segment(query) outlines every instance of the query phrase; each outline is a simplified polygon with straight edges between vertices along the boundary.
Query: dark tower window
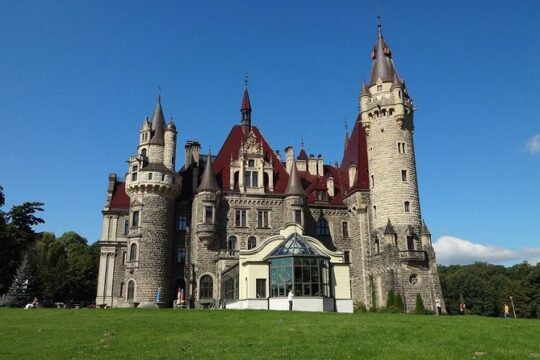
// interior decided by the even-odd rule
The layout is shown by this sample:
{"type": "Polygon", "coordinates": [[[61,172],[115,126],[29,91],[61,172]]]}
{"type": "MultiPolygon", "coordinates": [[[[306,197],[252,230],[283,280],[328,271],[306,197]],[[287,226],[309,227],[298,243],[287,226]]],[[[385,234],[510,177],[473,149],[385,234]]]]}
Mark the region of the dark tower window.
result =
{"type": "Polygon", "coordinates": [[[376,240],[375,238],[375,244],[374,242],[375,248],[375,250],[377,254],[380,252],[380,245],[378,237],[376,240]]]}
{"type": "Polygon", "coordinates": [[[137,259],[137,244],[133,243],[132,243],[130,247],[130,261],[136,261],[137,259]]]}
{"type": "Polygon", "coordinates": [[[143,148],[141,152],[141,154],[144,160],[146,158],[147,154],[147,149],[145,148],[143,148]]]}
{"type": "Polygon", "coordinates": [[[134,211],[132,214],[132,227],[138,227],[139,225],[139,211],[134,211]]]}
{"type": "Polygon", "coordinates": [[[377,216],[377,210],[376,206],[373,206],[373,217],[376,218],[377,216]]]}
{"type": "Polygon", "coordinates": [[[204,219],[204,223],[207,224],[212,224],[213,222],[213,207],[211,206],[204,206],[204,215],[205,215],[204,219]]]}
{"type": "Polygon", "coordinates": [[[248,249],[252,249],[256,247],[256,245],[257,241],[255,236],[249,236],[248,239],[247,243],[248,249]]]}
{"type": "Polygon", "coordinates": [[[200,283],[200,299],[209,299],[213,298],[213,281],[212,277],[208,275],[205,275],[201,278],[200,283]]]}
{"type": "Polygon", "coordinates": [[[294,210],[294,222],[300,225],[302,224],[302,211],[300,210],[294,210]]]}
{"type": "Polygon", "coordinates": [[[350,263],[350,250],[345,250],[343,251],[344,259],[344,263],[350,263]]]}
{"type": "Polygon", "coordinates": [[[149,172],[151,173],[148,173],[148,180],[152,180],[153,178],[153,173],[149,172]]]}
{"type": "Polygon", "coordinates": [[[407,213],[411,212],[410,211],[410,203],[411,202],[408,201],[404,202],[404,211],[407,213]]]}
{"type": "Polygon", "coordinates": [[[236,236],[229,236],[227,244],[227,248],[230,252],[231,251],[237,250],[237,240],[236,236]]]}
{"type": "Polygon", "coordinates": [[[187,227],[187,216],[180,216],[178,219],[178,230],[182,231],[186,231],[187,227]]]}
{"type": "Polygon", "coordinates": [[[133,280],[130,280],[128,283],[127,300],[128,301],[132,301],[134,300],[135,284],[133,280]]]}
{"type": "Polygon", "coordinates": [[[133,166],[132,169],[132,175],[131,179],[132,181],[136,181],[137,180],[137,176],[138,166],[133,166]]]}
{"type": "Polygon", "coordinates": [[[413,236],[407,236],[407,249],[409,250],[413,250],[415,249],[414,244],[414,240],[413,236]]]}
{"type": "Polygon", "coordinates": [[[176,260],[178,264],[183,264],[185,263],[186,253],[186,249],[184,248],[178,248],[177,251],[177,255],[176,260]]]}
{"type": "Polygon", "coordinates": [[[342,222],[342,234],[344,238],[345,238],[349,237],[348,224],[347,222],[342,222]]]}
{"type": "Polygon", "coordinates": [[[330,236],[330,232],[329,227],[327,220],[322,217],[317,221],[317,228],[316,226],[317,235],[324,236],[330,236]]]}
{"type": "Polygon", "coordinates": [[[403,182],[406,182],[407,180],[407,170],[401,170],[401,177],[403,182]]]}
{"type": "Polygon", "coordinates": [[[124,229],[123,234],[126,235],[128,234],[129,230],[129,222],[130,221],[126,220],[124,222],[124,229]]]}

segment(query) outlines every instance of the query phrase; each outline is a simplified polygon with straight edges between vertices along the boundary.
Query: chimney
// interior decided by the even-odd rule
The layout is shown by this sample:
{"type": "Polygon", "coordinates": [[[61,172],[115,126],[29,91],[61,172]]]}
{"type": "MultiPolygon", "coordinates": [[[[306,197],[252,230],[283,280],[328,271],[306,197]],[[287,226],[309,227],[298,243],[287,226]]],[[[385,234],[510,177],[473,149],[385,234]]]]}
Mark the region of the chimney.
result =
{"type": "Polygon", "coordinates": [[[317,175],[320,176],[324,176],[324,162],[323,158],[321,154],[319,154],[317,160],[317,175]]]}
{"type": "Polygon", "coordinates": [[[357,173],[357,165],[352,162],[349,165],[349,172],[348,170],[349,176],[349,188],[353,188],[354,186],[357,173]]]}
{"type": "Polygon", "coordinates": [[[335,195],[334,183],[334,179],[331,175],[327,180],[327,188],[328,194],[330,197],[334,197],[335,195]]]}
{"type": "Polygon", "coordinates": [[[313,154],[311,154],[309,155],[308,166],[308,172],[312,175],[317,175],[317,160],[313,154]]]}

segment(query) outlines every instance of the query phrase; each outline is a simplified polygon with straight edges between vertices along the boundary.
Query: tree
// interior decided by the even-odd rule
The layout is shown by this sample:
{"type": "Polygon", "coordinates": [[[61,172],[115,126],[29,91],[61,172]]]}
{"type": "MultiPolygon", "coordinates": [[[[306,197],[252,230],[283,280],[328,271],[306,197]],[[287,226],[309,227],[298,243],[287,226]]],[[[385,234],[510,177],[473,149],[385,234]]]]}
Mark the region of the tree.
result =
{"type": "Polygon", "coordinates": [[[418,293],[417,292],[416,299],[415,310],[415,314],[420,315],[424,315],[426,312],[426,310],[424,306],[423,300],[420,294],[418,293]]]}
{"type": "Polygon", "coordinates": [[[386,308],[389,310],[393,308],[394,308],[395,304],[395,297],[394,292],[392,289],[388,291],[387,297],[386,308]]]}
{"type": "MultiPolygon", "coordinates": [[[[37,236],[32,227],[45,222],[35,214],[39,212],[43,211],[43,203],[37,202],[26,202],[21,205],[13,206],[10,211],[6,212],[0,210],[0,294],[7,291],[20,264],[24,253],[28,251],[35,241],[37,236]]],[[[0,185],[0,208],[5,204],[5,197],[3,189],[0,185]]]]}
{"type": "Polygon", "coordinates": [[[32,272],[29,261],[27,256],[24,256],[22,261],[17,270],[15,277],[11,286],[10,286],[7,298],[7,305],[13,307],[21,307],[28,303],[31,298],[32,294],[31,289],[33,280],[32,276],[32,272]]]}

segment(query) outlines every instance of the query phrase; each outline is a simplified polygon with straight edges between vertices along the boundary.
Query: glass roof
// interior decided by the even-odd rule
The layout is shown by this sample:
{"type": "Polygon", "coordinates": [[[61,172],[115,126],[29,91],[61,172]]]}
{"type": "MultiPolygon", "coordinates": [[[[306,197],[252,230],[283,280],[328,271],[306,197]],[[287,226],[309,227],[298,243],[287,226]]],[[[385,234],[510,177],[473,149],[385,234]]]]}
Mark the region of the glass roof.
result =
{"type": "Polygon", "coordinates": [[[302,236],[297,233],[295,233],[290,236],[272,253],[267,257],[289,256],[293,255],[310,256],[322,256],[310,246],[308,244],[306,240],[304,240],[302,236]]]}

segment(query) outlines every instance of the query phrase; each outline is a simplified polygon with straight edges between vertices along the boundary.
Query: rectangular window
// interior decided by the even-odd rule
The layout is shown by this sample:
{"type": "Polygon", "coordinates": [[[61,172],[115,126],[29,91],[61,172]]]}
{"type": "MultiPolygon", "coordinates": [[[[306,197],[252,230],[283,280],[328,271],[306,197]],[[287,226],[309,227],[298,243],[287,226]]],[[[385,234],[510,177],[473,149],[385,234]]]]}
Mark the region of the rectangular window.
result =
{"type": "Polygon", "coordinates": [[[187,216],[180,216],[178,219],[178,230],[182,231],[186,231],[187,227],[187,216]]]}
{"type": "Polygon", "coordinates": [[[374,175],[371,175],[371,188],[373,188],[375,184],[374,175]]]}
{"type": "Polygon", "coordinates": [[[183,264],[185,263],[186,253],[186,249],[184,248],[179,248],[177,249],[177,253],[176,260],[177,264],[183,264]]]}
{"type": "Polygon", "coordinates": [[[407,236],[407,249],[413,251],[415,247],[414,246],[414,238],[411,236],[407,236]]]}
{"type": "Polygon", "coordinates": [[[153,178],[153,173],[148,173],[148,180],[152,180],[153,178]]]}
{"type": "Polygon", "coordinates": [[[256,171],[245,171],[244,174],[244,185],[247,187],[258,187],[258,172],[256,171]]]}
{"type": "Polygon", "coordinates": [[[213,207],[211,206],[204,206],[204,223],[208,224],[212,224],[213,222],[213,207]]]}
{"type": "Polygon", "coordinates": [[[377,216],[377,210],[376,206],[373,206],[373,217],[376,218],[377,216]]]}
{"type": "Polygon", "coordinates": [[[400,153],[404,154],[406,152],[405,147],[405,143],[401,142],[398,142],[398,153],[400,153]]]}
{"type": "Polygon", "coordinates": [[[348,227],[348,223],[346,222],[342,222],[342,233],[344,238],[349,237],[348,227]]]}
{"type": "Polygon", "coordinates": [[[126,264],[127,256],[127,252],[125,251],[123,251],[122,256],[122,265],[125,265],[126,264]]]}
{"type": "Polygon", "coordinates": [[[124,220],[124,227],[123,234],[126,235],[129,233],[129,222],[128,220],[124,220]]]}
{"type": "Polygon", "coordinates": [[[266,298],[266,279],[256,279],[256,297],[259,298],[266,298]]]}
{"type": "Polygon", "coordinates": [[[302,223],[302,210],[294,210],[294,222],[301,225],[302,223]]]}
{"type": "Polygon", "coordinates": [[[407,180],[407,170],[401,170],[401,177],[403,182],[406,182],[407,180]]]}
{"type": "Polygon", "coordinates": [[[406,201],[405,203],[404,201],[404,210],[406,213],[410,212],[410,202],[406,201]]]}
{"type": "Polygon", "coordinates": [[[132,175],[131,179],[132,181],[136,181],[137,180],[137,176],[138,166],[133,166],[132,169],[132,175]]]}
{"type": "Polygon", "coordinates": [[[138,227],[139,225],[139,211],[134,211],[132,214],[132,227],[138,227]]]}
{"type": "Polygon", "coordinates": [[[121,282],[120,287],[120,292],[119,296],[122,297],[124,296],[124,282],[121,282]]]}
{"type": "Polygon", "coordinates": [[[265,210],[259,210],[258,213],[258,227],[261,228],[269,228],[269,211],[265,210]]]}
{"type": "Polygon", "coordinates": [[[350,263],[350,252],[349,250],[345,250],[343,251],[344,259],[344,263],[350,263]]]}
{"type": "Polygon", "coordinates": [[[240,209],[235,211],[235,226],[240,227],[246,227],[247,225],[247,210],[240,209]]]}

